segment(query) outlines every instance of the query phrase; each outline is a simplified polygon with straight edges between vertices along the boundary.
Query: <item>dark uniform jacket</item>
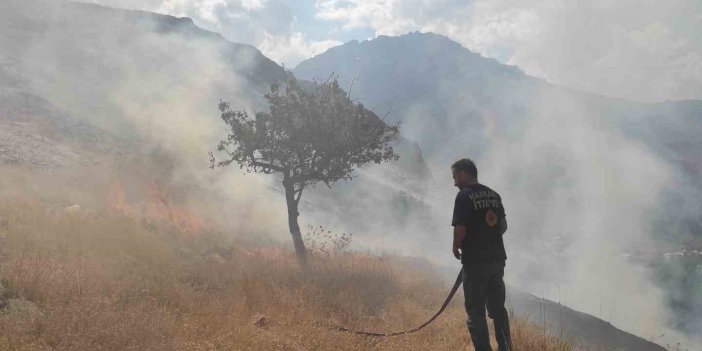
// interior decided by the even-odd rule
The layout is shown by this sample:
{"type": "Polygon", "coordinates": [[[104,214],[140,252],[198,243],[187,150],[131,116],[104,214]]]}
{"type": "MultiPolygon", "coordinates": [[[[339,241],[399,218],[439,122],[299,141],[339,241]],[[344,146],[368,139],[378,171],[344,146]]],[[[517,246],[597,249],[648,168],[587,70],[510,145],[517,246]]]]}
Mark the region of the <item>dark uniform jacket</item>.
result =
{"type": "Polygon", "coordinates": [[[456,196],[453,213],[452,226],[461,225],[466,226],[466,236],[462,243],[462,264],[469,264],[479,262],[505,262],[506,254],[503,242],[501,228],[499,224],[501,218],[505,218],[505,211],[499,194],[485,185],[477,183],[462,188],[456,196]]]}

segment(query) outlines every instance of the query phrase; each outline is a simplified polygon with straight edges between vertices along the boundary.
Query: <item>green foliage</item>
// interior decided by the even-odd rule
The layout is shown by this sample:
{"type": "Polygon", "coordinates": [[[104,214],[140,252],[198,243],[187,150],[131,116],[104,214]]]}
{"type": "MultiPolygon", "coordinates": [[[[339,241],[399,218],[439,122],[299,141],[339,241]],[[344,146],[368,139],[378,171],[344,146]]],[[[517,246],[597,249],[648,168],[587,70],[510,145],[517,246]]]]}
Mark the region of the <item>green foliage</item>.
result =
{"type": "Polygon", "coordinates": [[[333,76],[326,81],[305,86],[293,78],[283,87],[274,84],[265,96],[269,106],[269,111],[256,113],[253,119],[246,111],[232,110],[227,102],[220,102],[221,117],[230,128],[230,133],[225,140],[220,141],[217,149],[227,155],[227,159],[217,162],[211,155],[211,167],[228,165],[235,162],[248,171],[263,173],[283,173],[285,186],[294,185],[297,192],[310,185],[323,181],[327,186],[339,180],[351,180],[354,168],[370,162],[378,163],[391,160],[397,160],[398,156],[388,144],[397,137],[399,126],[395,124],[387,124],[373,112],[365,108],[362,104],[354,102],[339,85],[337,77],[333,76]]]}

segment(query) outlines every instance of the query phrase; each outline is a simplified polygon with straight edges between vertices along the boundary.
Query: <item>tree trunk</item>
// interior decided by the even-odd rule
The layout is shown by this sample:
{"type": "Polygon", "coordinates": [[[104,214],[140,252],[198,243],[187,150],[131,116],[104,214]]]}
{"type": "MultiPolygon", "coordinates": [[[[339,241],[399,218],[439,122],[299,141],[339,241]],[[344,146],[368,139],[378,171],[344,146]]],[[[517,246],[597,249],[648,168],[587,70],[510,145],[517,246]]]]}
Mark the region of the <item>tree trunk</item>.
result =
{"type": "Polygon", "coordinates": [[[298,218],[299,214],[298,209],[298,203],[295,199],[294,189],[293,185],[284,184],[288,213],[289,230],[292,237],[298,260],[303,267],[306,267],[307,263],[306,256],[306,250],[298,222],[298,218]]]}

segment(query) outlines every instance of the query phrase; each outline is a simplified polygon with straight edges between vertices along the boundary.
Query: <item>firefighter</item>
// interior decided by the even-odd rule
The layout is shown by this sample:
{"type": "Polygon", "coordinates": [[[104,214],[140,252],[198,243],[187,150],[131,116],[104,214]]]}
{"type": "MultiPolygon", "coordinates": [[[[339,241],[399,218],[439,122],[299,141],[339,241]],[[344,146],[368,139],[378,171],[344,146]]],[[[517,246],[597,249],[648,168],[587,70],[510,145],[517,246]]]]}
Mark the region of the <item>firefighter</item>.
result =
{"type": "Polygon", "coordinates": [[[503,235],[507,229],[505,211],[499,194],[487,186],[478,182],[478,171],[474,162],[466,158],[457,161],[451,166],[454,184],[459,190],[455,200],[452,222],[454,229],[453,254],[463,265],[463,284],[468,327],[472,342],[476,351],[492,351],[490,344],[486,316],[486,308],[489,316],[493,321],[498,351],[512,351],[508,315],[505,305],[505,285],[503,279],[506,257],[506,253],[503,242],[503,235]]]}

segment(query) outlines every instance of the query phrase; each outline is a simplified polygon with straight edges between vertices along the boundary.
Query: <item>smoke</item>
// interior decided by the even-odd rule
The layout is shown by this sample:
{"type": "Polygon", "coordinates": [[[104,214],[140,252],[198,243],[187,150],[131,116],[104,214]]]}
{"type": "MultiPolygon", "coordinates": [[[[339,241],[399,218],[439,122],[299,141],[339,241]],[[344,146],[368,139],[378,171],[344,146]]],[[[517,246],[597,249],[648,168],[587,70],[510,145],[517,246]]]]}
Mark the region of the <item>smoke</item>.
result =
{"type": "MultiPolygon", "coordinates": [[[[660,286],[655,278],[653,268],[631,259],[631,255],[638,250],[662,251],[655,225],[658,216],[664,216],[670,203],[664,201],[663,191],[677,184],[682,175],[656,153],[640,142],[623,136],[606,118],[615,116],[598,116],[570,93],[544,87],[535,94],[522,132],[518,134],[501,133],[502,126],[491,128],[491,121],[484,120],[476,123],[479,133],[459,136],[467,139],[490,140],[484,147],[476,148],[466,141],[463,155],[476,159],[483,182],[495,188],[503,197],[510,226],[505,238],[508,254],[507,280],[514,285],[531,292],[601,318],[620,328],[661,344],[683,342],[689,348],[697,344],[678,331],[673,313],[680,313],[668,305],[669,297],[679,293],[676,287],[660,286]]],[[[683,217],[694,218],[694,207],[676,207],[683,217]]]]}
{"type": "MultiPolygon", "coordinates": [[[[193,27],[171,32],[159,30],[177,19],[77,4],[35,1],[22,3],[13,1],[3,16],[16,32],[7,32],[3,38],[8,47],[12,47],[18,65],[15,69],[23,83],[11,88],[29,92],[48,100],[56,109],[102,128],[126,143],[115,145],[114,155],[124,163],[145,159],[154,161],[145,166],[174,186],[189,189],[189,204],[238,234],[255,233],[285,238],[287,234],[284,205],[277,197],[270,178],[244,174],[230,169],[209,170],[208,151],[215,149],[218,140],[226,135],[226,127],[219,117],[217,105],[221,98],[235,105],[248,108],[256,105],[266,84],[241,74],[256,69],[262,57],[254,48],[232,46],[223,40],[198,36],[193,27]],[[259,223],[268,223],[264,229],[259,223]]],[[[112,162],[103,160],[105,167],[111,167],[112,162]]]]}
{"type": "Polygon", "coordinates": [[[478,163],[483,165],[485,181],[501,189],[512,228],[519,228],[507,234],[507,247],[513,258],[507,278],[518,286],[557,301],[563,299],[557,294],[559,290],[567,296],[567,304],[575,309],[588,312],[643,337],[659,336],[666,327],[667,318],[660,288],[651,282],[645,269],[629,262],[624,254],[633,247],[649,244],[652,222],[650,216],[657,206],[660,193],[672,175],[672,170],[642,145],[628,140],[611,129],[598,128],[580,102],[564,93],[553,90],[543,90],[535,101],[529,122],[522,135],[512,140],[495,136],[490,148],[478,163]]]}
{"type": "MultiPolygon", "coordinates": [[[[672,315],[680,312],[669,305],[670,297],[681,294],[677,287],[659,285],[653,268],[631,258],[637,250],[661,252],[660,233],[656,232],[656,220],[668,211],[669,202],[664,201],[664,190],[674,187],[682,175],[658,154],[641,142],[627,137],[617,130],[612,114],[599,116],[579,98],[570,92],[544,86],[536,92],[512,91],[510,97],[528,95],[530,102],[524,116],[510,120],[499,120],[494,113],[484,112],[456,127],[463,132],[447,133],[444,146],[437,149],[432,169],[438,170],[438,181],[425,191],[436,195],[430,200],[436,208],[441,208],[447,223],[455,190],[448,191],[451,182],[446,155],[453,158],[470,157],[477,162],[481,181],[502,194],[510,230],[505,235],[508,258],[506,280],[514,286],[601,318],[624,330],[661,344],[681,342],[692,349],[698,334],[684,335],[678,330],[679,319],[672,315]],[[519,124],[521,132],[515,134],[505,123],[519,124]]],[[[441,249],[433,253],[450,261],[450,228],[444,227],[441,249]]],[[[464,117],[475,105],[457,105],[447,113],[464,117]]],[[[676,206],[679,216],[694,218],[694,206],[676,206]]],[[[424,129],[423,124],[414,124],[414,132],[406,125],[403,131],[410,134],[424,129]]],[[[451,96],[438,97],[444,101],[451,101],[451,96]]]]}

